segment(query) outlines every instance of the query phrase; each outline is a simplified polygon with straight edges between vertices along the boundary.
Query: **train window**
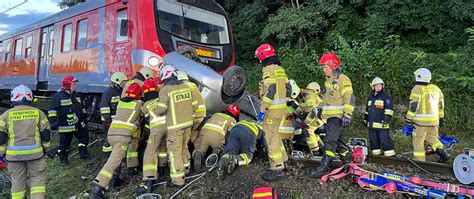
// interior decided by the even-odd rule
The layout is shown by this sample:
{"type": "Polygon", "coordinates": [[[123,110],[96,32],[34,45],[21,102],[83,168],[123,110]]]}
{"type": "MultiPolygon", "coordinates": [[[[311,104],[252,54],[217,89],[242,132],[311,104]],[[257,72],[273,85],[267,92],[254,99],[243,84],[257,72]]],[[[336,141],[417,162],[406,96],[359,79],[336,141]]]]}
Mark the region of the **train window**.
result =
{"type": "Polygon", "coordinates": [[[76,46],[76,49],[85,49],[87,46],[87,35],[88,25],[88,21],[87,19],[83,19],[83,20],[78,21],[77,28],[76,46]]]}
{"type": "Polygon", "coordinates": [[[71,48],[72,30],[72,24],[70,23],[63,26],[62,48],[62,52],[69,52],[71,48]]]}
{"type": "Polygon", "coordinates": [[[19,60],[23,57],[21,57],[22,53],[22,47],[23,43],[22,39],[17,39],[15,42],[15,53],[14,60],[19,60]]]}
{"type": "Polygon", "coordinates": [[[45,32],[43,32],[42,35],[41,51],[41,58],[45,58],[44,57],[46,51],[45,50],[47,38],[47,33],[45,32]]]}
{"type": "Polygon", "coordinates": [[[9,41],[6,46],[5,57],[5,62],[9,62],[10,61],[11,49],[11,44],[9,41]]]}
{"type": "Polygon", "coordinates": [[[127,20],[128,18],[127,13],[124,11],[117,14],[116,29],[116,42],[128,41],[128,35],[123,36],[119,34],[121,29],[122,20],[127,20]]]}
{"type": "Polygon", "coordinates": [[[54,44],[54,30],[50,30],[49,37],[50,35],[49,42],[49,56],[52,56],[53,52],[54,44]]]}
{"type": "Polygon", "coordinates": [[[26,40],[25,58],[27,58],[31,57],[32,47],[32,36],[28,36],[26,40]]]}

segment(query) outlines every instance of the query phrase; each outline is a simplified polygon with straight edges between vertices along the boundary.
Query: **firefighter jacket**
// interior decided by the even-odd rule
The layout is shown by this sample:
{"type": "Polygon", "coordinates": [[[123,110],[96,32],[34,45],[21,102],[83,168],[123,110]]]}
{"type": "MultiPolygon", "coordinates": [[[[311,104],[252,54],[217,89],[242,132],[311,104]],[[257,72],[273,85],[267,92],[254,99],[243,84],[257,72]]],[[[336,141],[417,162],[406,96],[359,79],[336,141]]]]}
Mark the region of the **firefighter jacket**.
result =
{"type": "Polygon", "coordinates": [[[322,101],[321,97],[314,92],[310,90],[305,89],[301,89],[301,102],[299,108],[298,106],[297,112],[308,113],[312,111],[314,107],[315,108],[318,108],[322,101]]]}
{"type": "Polygon", "coordinates": [[[228,131],[236,124],[236,120],[231,116],[228,115],[224,113],[214,113],[206,122],[201,128],[201,132],[204,131],[210,131],[215,132],[224,136],[225,137],[228,131]]]}
{"type": "Polygon", "coordinates": [[[27,161],[39,159],[43,157],[45,151],[48,151],[50,144],[50,125],[46,116],[41,110],[27,105],[19,105],[4,112],[0,117],[0,157],[2,157],[6,154],[5,159],[9,161],[27,161]]]}
{"type": "Polygon", "coordinates": [[[285,108],[285,114],[279,125],[278,133],[287,135],[289,134],[293,134],[295,130],[295,118],[293,114],[296,108],[299,108],[298,104],[299,103],[291,99],[289,101],[288,99],[287,105],[285,108]]]}
{"type": "Polygon", "coordinates": [[[241,128],[245,129],[245,131],[253,136],[254,136],[255,140],[263,140],[264,138],[264,133],[263,129],[259,124],[255,122],[251,122],[243,120],[235,124],[236,125],[232,128],[241,128]]]}
{"type": "Polygon", "coordinates": [[[122,90],[121,97],[122,98],[126,97],[126,91],[128,87],[129,86],[134,83],[138,83],[142,88],[143,83],[145,80],[145,79],[141,74],[137,74],[134,78],[128,81],[125,85],[122,90]]]}
{"type": "Polygon", "coordinates": [[[266,112],[266,117],[271,118],[281,118],[285,113],[286,103],[286,99],[290,96],[291,88],[285,71],[282,67],[275,64],[270,65],[266,66],[262,68],[263,77],[262,75],[263,83],[260,89],[261,93],[260,94],[262,100],[260,108],[260,111],[266,112]]]}
{"type": "Polygon", "coordinates": [[[355,97],[353,94],[352,84],[350,79],[345,75],[340,73],[330,77],[326,77],[325,86],[325,91],[323,95],[322,112],[322,119],[325,120],[332,117],[342,118],[344,116],[350,119],[354,110],[355,101],[355,97]]]}
{"type": "Polygon", "coordinates": [[[158,110],[154,110],[158,107],[157,105],[159,102],[159,98],[156,98],[145,102],[143,106],[142,107],[142,112],[145,118],[148,117],[149,119],[149,126],[150,130],[157,132],[161,132],[166,131],[166,116],[164,115],[159,115],[154,113],[158,110]]]}
{"type": "Polygon", "coordinates": [[[118,102],[120,101],[120,97],[122,90],[120,87],[116,86],[111,86],[106,89],[102,95],[101,101],[100,103],[101,121],[102,121],[109,124],[113,121],[112,120],[116,113],[118,102]]]}
{"type": "Polygon", "coordinates": [[[50,109],[48,112],[49,121],[51,125],[51,130],[59,130],[60,133],[64,133],[75,132],[80,126],[85,127],[85,116],[86,112],[83,105],[80,96],[76,92],[70,93],[64,90],[61,90],[53,95],[50,104],[50,109]]]}
{"type": "Polygon", "coordinates": [[[112,122],[107,136],[125,136],[129,137],[138,138],[139,136],[139,128],[141,117],[141,110],[143,103],[141,100],[134,100],[127,97],[120,100],[117,107],[117,111],[115,117],[112,122]]]}
{"type": "Polygon", "coordinates": [[[159,102],[157,102],[154,114],[159,115],[166,113],[166,118],[167,128],[168,132],[175,132],[193,126],[194,117],[193,116],[197,108],[198,104],[197,100],[197,96],[193,96],[191,89],[187,85],[177,82],[177,80],[173,80],[176,81],[170,84],[165,83],[165,85],[161,91],[160,90],[159,102]]]}
{"type": "Polygon", "coordinates": [[[388,129],[390,120],[393,115],[393,104],[391,96],[382,90],[378,93],[374,91],[369,95],[365,113],[364,120],[366,123],[368,128],[381,129],[388,129]]]}
{"type": "Polygon", "coordinates": [[[425,85],[420,83],[415,85],[411,92],[410,97],[410,102],[409,109],[407,113],[406,118],[413,121],[416,124],[420,126],[439,126],[439,119],[444,117],[444,97],[442,92],[436,85],[432,84],[427,84],[425,85]]]}
{"type": "Polygon", "coordinates": [[[191,90],[193,96],[197,96],[197,108],[195,114],[195,118],[204,118],[206,115],[206,108],[205,101],[196,84],[190,81],[183,81],[183,83],[187,85],[191,90]]]}

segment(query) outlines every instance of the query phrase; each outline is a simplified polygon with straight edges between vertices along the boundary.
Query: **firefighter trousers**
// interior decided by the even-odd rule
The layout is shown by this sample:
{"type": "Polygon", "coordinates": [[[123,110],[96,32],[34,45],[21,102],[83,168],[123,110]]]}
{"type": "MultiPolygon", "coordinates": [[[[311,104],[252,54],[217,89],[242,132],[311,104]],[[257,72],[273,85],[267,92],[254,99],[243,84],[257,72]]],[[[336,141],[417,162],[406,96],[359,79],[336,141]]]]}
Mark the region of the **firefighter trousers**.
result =
{"type": "Polygon", "coordinates": [[[102,148],[102,152],[106,154],[110,155],[111,150],[112,152],[112,148],[111,146],[108,142],[107,137],[110,126],[110,122],[105,122],[103,123],[104,127],[104,130],[102,136],[103,139],[102,146],[103,144],[102,148]]]}
{"type": "Polygon", "coordinates": [[[306,136],[306,140],[308,147],[311,151],[315,151],[319,150],[320,142],[322,142],[320,136],[315,134],[316,128],[312,127],[311,126],[308,130],[307,134],[305,134],[306,136]]]}
{"type": "Polygon", "coordinates": [[[341,139],[342,137],[343,130],[342,123],[342,119],[336,117],[332,117],[328,119],[327,118],[326,128],[325,126],[326,131],[325,142],[325,154],[328,156],[334,157],[336,153],[340,154],[340,155],[345,157],[349,151],[344,145],[344,144],[341,139]]]}
{"type": "Polygon", "coordinates": [[[100,171],[98,175],[96,177],[93,182],[105,188],[107,187],[116,170],[121,164],[123,159],[125,158],[127,153],[127,149],[131,141],[131,137],[123,136],[109,136],[107,141],[111,144],[112,148],[112,152],[106,163],[100,171]]]}
{"type": "Polygon", "coordinates": [[[389,133],[389,129],[369,129],[369,138],[372,154],[377,155],[381,155],[383,151],[383,156],[394,156],[395,154],[394,145],[389,133]]]}
{"type": "Polygon", "coordinates": [[[188,128],[183,129],[176,131],[168,131],[167,136],[167,141],[168,155],[170,166],[170,175],[172,183],[176,185],[184,185],[185,181],[184,179],[185,173],[185,167],[184,165],[187,160],[189,164],[189,159],[184,155],[190,151],[183,151],[187,149],[187,144],[189,140],[189,136],[191,132],[191,127],[188,128]],[[186,133],[188,138],[186,142],[186,133]]]}
{"type": "Polygon", "coordinates": [[[190,129],[186,131],[184,131],[183,138],[183,147],[182,151],[183,165],[185,169],[185,173],[188,174],[190,173],[191,169],[190,163],[191,159],[191,154],[190,154],[188,145],[190,141],[192,130],[192,128],[188,128],[190,129]]]}
{"type": "Polygon", "coordinates": [[[192,129],[191,131],[190,140],[193,144],[195,142],[199,135],[199,133],[200,133],[198,128],[199,128],[201,124],[204,119],[205,118],[197,118],[195,119],[194,120],[192,129]]]}
{"type": "MultiPolygon", "coordinates": [[[[239,161],[239,165],[246,165],[250,163],[253,157],[254,152],[256,151],[256,147],[257,141],[254,135],[250,134],[253,132],[249,132],[244,129],[240,131],[231,131],[226,142],[223,154],[227,154],[236,155],[236,156],[239,161]]],[[[241,128],[243,127],[237,126],[233,128],[241,128]]]]}
{"type": "Polygon", "coordinates": [[[265,133],[265,138],[270,165],[270,170],[284,170],[284,161],[287,161],[288,159],[285,148],[278,132],[279,127],[280,123],[283,118],[282,117],[278,118],[265,118],[263,124],[263,129],[265,133]]]}
{"type": "Polygon", "coordinates": [[[433,151],[435,151],[439,148],[443,148],[443,145],[438,138],[439,134],[438,131],[439,127],[437,126],[419,126],[415,124],[413,127],[414,127],[413,141],[414,153],[414,159],[420,161],[426,161],[425,152],[424,142],[426,141],[432,147],[433,151]]]}
{"type": "MultiPolygon", "coordinates": [[[[166,139],[166,131],[153,131],[153,128],[152,130],[147,141],[147,145],[144,153],[143,162],[143,180],[154,180],[158,179],[158,175],[157,174],[159,162],[160,157],[162,148],[162,141],[166,139]]],[[[166,156],[165,159],[166,161],[166,156]]]]}
{"type": "Polygon", "coordinates": [[[127,168],[139,167],[137,166],[139,165],[138,158],[138,147],[140,144],[140,138],[132,138],[132,139],[128,147],[127,154],[127,168]]]}
{"type": "Polygon", "coordinates": [[[59,150],[62,151],[68,151],[70,147],[72,141],[73,135],[78,141],[78,148],[82,148],[87,147],[87,146],[89,142],[89,134],[88,130],[84,127],[79,127],[76,131],[72,132],[63,132],[59,133],[59,150]]]}
{"type": "Polygon", "coordinates": [[[28,161],[8,162],[7,167],[9,173],[11,177],[12,186],[11,189],[11,194],[12,198],[26,198],[27,182],[29,182],[30,188],[30,199],[41,199],[45,198],[47,177],[46,172],[46,161],[43,157],[42,159],[28,161]]]}
{"type": "Polygon", "coordinates": [[[194,143],[195,148],[194,149],[194,150],[199,151],[204,154],[208,149],[210,146],[212,149],[217,148],[222,148],[225,142],[225,137],[220,133],[213,131],[205,129],[201,130],[198,137],[194,143]]]}

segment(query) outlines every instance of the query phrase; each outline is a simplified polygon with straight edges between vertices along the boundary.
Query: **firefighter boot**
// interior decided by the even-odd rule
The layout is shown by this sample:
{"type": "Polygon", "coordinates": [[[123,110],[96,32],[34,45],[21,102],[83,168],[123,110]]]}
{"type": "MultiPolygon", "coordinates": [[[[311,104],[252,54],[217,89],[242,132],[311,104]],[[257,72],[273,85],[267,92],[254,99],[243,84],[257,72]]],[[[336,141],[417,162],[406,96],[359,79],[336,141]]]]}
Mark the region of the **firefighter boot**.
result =
{"type": "Polygon", "coordinates": [[[439,156],[440,157],[438,161],[440,163],[444,163],[448,161],[450,157],[449,153],[443,148],[438,148],[436,151],[436,152],[439,156]]]}
{"type": "Polygon", "coordinates": [[[273,181],[277,181],[284,177],[284,172],[281,170],[271,170],[267,172],[262,175],[262,178],[266,181],[272,182],[273,181]]]}
{"type": "Polygon", "coordinates": [[[237,159],[234,155],[226,154],[219,160],[218,171],[219,176],[225,173],[230,175],[231,174],[233,173],[238,164],[238,160],[237,159]]]}
{"type": "Polygon", "coordinates": [[[145,180],[136,190],[137,195],[140,195],[148,193],[152,193],[153,191],[153,184],[154,184],[153,180],[145,180]]]}
{"type": "Polygon", "coordinates": [[[202,152],[195,150],[192,154],[192,158],[194,162],[193,163],[193,169],[196,171],[201,169],[202,163],[202,156],[203,156],[202,152]]]}
{"type": "Polygon", "coordinates": [[[330,166],[333,160],[333,157],[325,155],[324,156],[321,162],[321,165],[316,168],[312,170],[310,174],[312,177],[319,178],[324,175],[330,172],[330,166]]]}
{"type": "Polygon", "coordinates": [[[115,189],[116,188],[120,186],[125,183],[125,180],[122,179],[116,174],[115,173],[109,183],[109,187],[110,186],[115,189]]]}
{"type": "Polygon", "coordinates": [[[66,150],[61,150],[59,151],[58,151],[60,159],[61,166],[67,166],[69,164],[68,159],[68,151],[66,150]]]}
{"type": "Polygon", "coordinates": [[[105,195],[105,188],[100,186],[101,185],[93,184],[93,186],[91,192],[89,194],[89,199],[103,199],[105,198],[104,193],[105,195]]]}
{"type": "Polygon", "coordinates": [[[85,160],[83,159],[88,159],[90,157],[88,153],[87,148],[86,146],[80,146],[78,147],[80,159],[85,160]]]}

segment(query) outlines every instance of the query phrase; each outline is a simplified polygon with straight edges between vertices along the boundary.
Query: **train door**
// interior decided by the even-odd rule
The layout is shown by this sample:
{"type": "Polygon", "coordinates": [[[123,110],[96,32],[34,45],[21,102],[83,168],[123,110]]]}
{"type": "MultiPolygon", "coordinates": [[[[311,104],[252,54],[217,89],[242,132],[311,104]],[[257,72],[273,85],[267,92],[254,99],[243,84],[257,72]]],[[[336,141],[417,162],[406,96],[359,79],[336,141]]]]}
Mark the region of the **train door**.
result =
{"type": "Polygon", "coordinates": [[[42,30],[40,44],[40,54],[39,59],[40,66],[38,72],[38,90],[47,90],[48,83],[49,77],[49,72],[51,64],[52,54],[53,56],[54,36],[54,25],[50,25],[52,26],[43,27],[42,30]]]}
{"type": "Polygon", "coordinates": [[[115,30],[115,37],[113,47],[113,65],[114,71],[121,71],[128,75],[133,76],[132,71],[130,55],[130,40],[128,26],[128,14],[126,8],[121,8],[116,11],[115,30]]]}

